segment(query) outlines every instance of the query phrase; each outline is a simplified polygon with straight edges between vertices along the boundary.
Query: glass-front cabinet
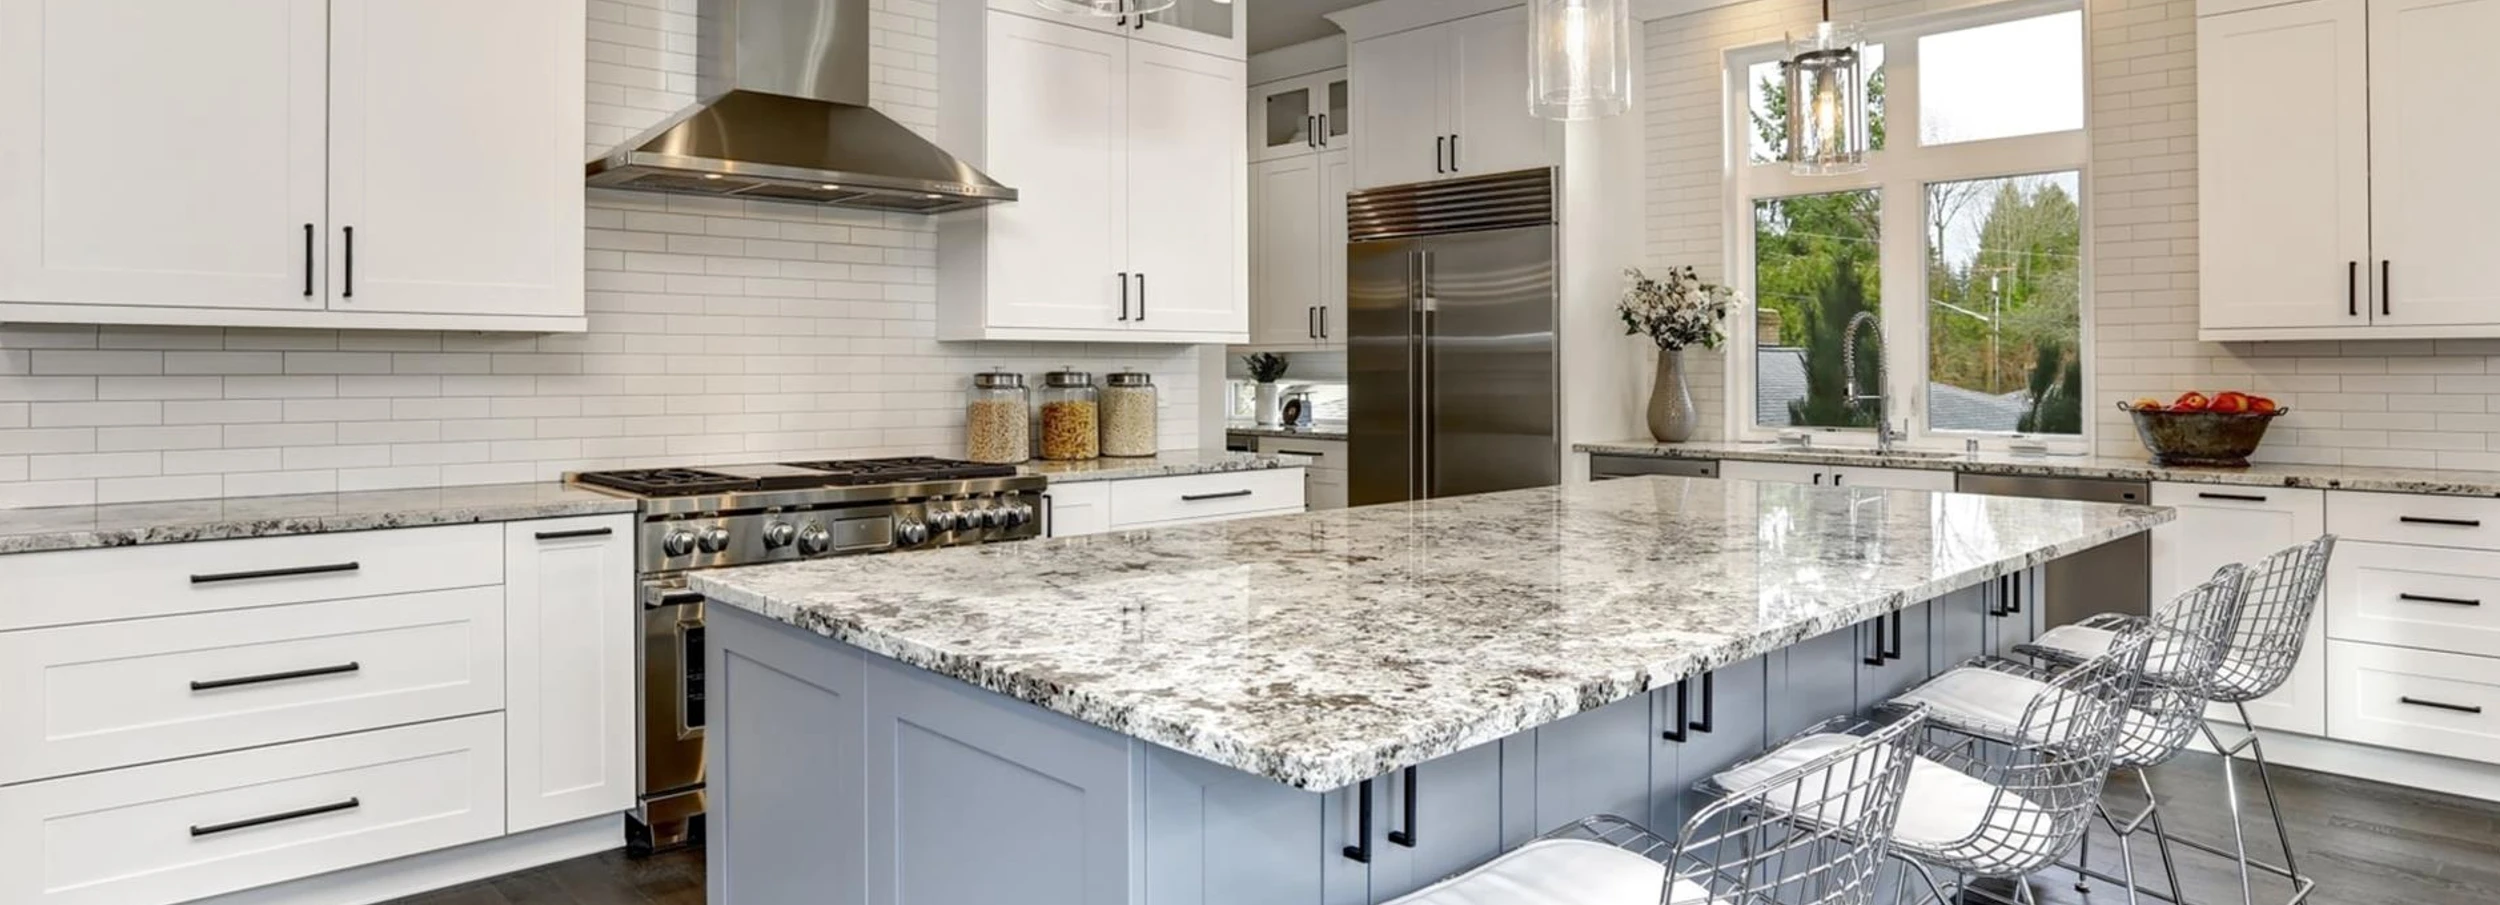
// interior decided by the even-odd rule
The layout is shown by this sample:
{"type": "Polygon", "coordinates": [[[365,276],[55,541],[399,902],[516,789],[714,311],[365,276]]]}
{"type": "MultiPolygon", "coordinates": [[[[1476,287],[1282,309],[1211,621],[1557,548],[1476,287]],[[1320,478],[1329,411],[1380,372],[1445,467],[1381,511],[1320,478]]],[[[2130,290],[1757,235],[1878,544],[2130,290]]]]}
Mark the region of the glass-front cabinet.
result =
{"type": "Polygon", "coordinates": [[[1354,125],[1351,114],[1349,78],[1345,69],[1337,69],[1253,86],[1250,111],[1253,161],[1271,160],[1351,147],[1354,125]]]}
{"type": "Polygon", "coordinates": [[[1178,0],[1173,6],[1145,15],[1141,36],[1159,43],[1236,59],[1246,59],[1244,3],[1213,0],[1178,0]]]}

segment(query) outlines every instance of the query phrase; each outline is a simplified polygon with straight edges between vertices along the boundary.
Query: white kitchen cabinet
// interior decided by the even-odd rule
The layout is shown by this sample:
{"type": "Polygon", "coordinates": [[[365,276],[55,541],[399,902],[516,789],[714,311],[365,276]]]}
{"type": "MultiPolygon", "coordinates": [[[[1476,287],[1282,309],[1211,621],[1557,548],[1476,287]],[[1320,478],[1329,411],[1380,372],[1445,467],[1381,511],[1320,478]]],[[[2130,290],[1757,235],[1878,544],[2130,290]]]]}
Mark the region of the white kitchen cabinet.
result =
{"type": "Polygon", "coordinates": [[[1955,490],[1955,474],[1950,471],[1918,469],[1831,466],[1814,464],[1728,460],[1721,463],[1721,476],[1726,479],[1843,487],[1858,487],[1949,492],[1955,490]]]}
{"type": "Polygon", "coordinates": [[[1242,62],[1137,40],[1072,17],[1041,18],[960,4],[941,7],[941,126],[948,145],[1021,194],[1018,201],[939,218],[939,329],[941,339],[1220,343],[1246,342],[1249,336],[1247,155],[1237,105],[1246,92],[1242,62]]]}
{"type": "Polygon", "coordinates": [[[634,521],[625,515],[510,523],[505,526],[506,580],[503,597],[508,653],[506,831],[516,832],[629,809],[635,804],[635,637],[640,625],[634,594],[634,521]]]}
{"type": "Polygon", "coordinates": [[[1114,481],[1109,482],[1110,526],[1114,530],[1223,521],[1306,511],[1304,468],[1276,468],[1114,481]]]}
{"type": "Polygon", "coordinates": [[[1309,510],[1338,509],[1347,507],[1348,450],[1347,441],[1297,437],[1261,437],[1257,442],[1258,451],[1264,454],[1298,455],[1310,458],[1314,461],[1306,470],[1306,505],[1309,510]]]}
{"type": "Polygon", "coordinates": [[[0,132],[0,321],[358,328],[582,330],[584,7],[580,0],[511,5],[484,0],[208,0],[204,2],[0,0],[0,116],[14,125],[0,132]],[[357,233],[351,282],[348,229],[357,233]]]}
{"type": "Polygon", "coordinates": [[[1349,150],[1353,143],[1352,91],[1349,70],[1340,68],[1252,86],[1249,114],[1252,160],[1263,161],[1317,154],[1332,150],[1349,150]]]}
{"type": "Polygon", "coordinates": [[[1253,217],[1251,259],[1253,345],[1303,349],[1340,349],[1344,347],[1346,223],[1345,196],[1350,187],[1351,151],[1334,151],[1316,155],[1272,160],[1252,166],[1253,217]]]}
{"type": "Polygon", "coordinates": [[[1074,537],[1105,533],[1111,530],[1109,482],[1091,482],[1050,486],[1045,493],[1045,531],[1052,538],[1074,537]]]}
{"type": "Polygon", "coordinates": [[[2200,336],[2206,340],[2421,338],[2500,335],[2500,261],[2483,252],[2500,241],[2500,223],[2478,213],[2500,198],[2500,172],[2453,166],[2455,150],[2500,138],[2500,126],[2454,113],[2453,86],[2500,80],[2500,59],[2478,52],[2472,36],[2500,27],[2500,0],[2314,0],[2254,8],[2211,1],[2199,24],[2200,336]]]}
{"type": "Polygon", "coordinates": [[[1517,6],[1405,31],[1353,40],[1349,53],[1356,112],[1366,136],[1356,147],[1356,185],[1367,188],[1556,165],[1561,144],[1560,126],[1529,114],[1527,58],[1529,23],[1526,7],[1517,6]]]}
{"type": "MultiPolygon", "coordinates": [[[[2151,597],[2157,606],[2209,578],[2217,568],[2234,563],[2254,565],[2270,554],[2325,533],[2327,503],[2321,490],[2166,483],[2152,485],[2152,505],[2175,508],[2177,519],[2152,530],[2151,597]]],[[[2315,735],[2326,732],[2326,653],[2324,639],[2324,608],[2315,614],[2292,677],[2274,694],[2247,704],[2250,718],[2258,727],[2315,735]]],[[[2217,705],[2213,715],[2237,723],[2239,716],[2228,705],[2217,705]]]]}

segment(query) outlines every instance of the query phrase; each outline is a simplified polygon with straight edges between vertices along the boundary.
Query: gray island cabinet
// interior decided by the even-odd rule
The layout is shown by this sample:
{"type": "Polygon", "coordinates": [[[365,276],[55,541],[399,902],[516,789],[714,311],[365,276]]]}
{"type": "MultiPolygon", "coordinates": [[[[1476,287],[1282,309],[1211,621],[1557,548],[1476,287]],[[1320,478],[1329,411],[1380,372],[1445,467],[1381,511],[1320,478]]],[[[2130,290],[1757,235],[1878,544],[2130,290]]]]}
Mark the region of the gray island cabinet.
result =
{"type": "Polygon", "coordinates": [[[2039,565],[2168,521],[2168,509],[1894,490],[1644,478],[1624,481],[1089,537],[698,573],[693,586],[718,603],[709,633],[710,899],[717,905],[1218,905],[1367,905],[1404,895],[1578,817],[1609,812],[1672,828],[1695,805],[1692,784],[1799,728],[1865,708],[1971,655],[2008,648],[2036,632],[2039,565]]]}

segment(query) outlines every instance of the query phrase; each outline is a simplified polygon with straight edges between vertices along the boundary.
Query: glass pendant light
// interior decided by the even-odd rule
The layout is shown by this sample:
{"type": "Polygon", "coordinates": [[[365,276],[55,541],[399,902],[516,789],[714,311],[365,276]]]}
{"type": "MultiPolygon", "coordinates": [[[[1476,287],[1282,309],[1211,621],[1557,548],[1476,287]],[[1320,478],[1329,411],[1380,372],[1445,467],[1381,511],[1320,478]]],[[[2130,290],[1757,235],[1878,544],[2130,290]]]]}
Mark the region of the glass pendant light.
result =
{"type": "Polygon", "coordinates": [[[1620,114],[1629,108],[1633,67],[1630,0],[1532,0],[1531,113],[1538,117],[1557,120],[1584,120],[1620,114]]]}
{"type": "Polygon", "coordinates": [[[1163,11],[1175,5],[1178,0],[1032,0],[1037,6],[1053,12],[1110,18],[1115,17],[1138,16],[1163,11]]]}
{"type": "Polygon", "coordinates": [[[1856,26],[1836,26],[1830,21],[1829,0],[1824,0],[1822,20],[1808,36],[1790,38],[1790,58],[1786,65],[1788,112],[1788,155],[1792,171],[1799,175],[1831,175],[1864,170],[1870,141],[1861,38],[1856,26]]]}

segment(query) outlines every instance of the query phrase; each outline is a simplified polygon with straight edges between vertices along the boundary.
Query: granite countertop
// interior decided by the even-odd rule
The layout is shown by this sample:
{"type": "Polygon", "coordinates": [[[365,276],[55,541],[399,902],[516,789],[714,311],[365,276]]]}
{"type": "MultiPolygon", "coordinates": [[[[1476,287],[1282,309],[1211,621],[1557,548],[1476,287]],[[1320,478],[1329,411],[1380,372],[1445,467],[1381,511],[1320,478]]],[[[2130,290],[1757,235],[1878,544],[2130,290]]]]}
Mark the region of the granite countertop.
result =
{"type": "Polygon", "coordinates": [[[1328,440],[1345,440],[1349,434],[1349,424],[1342,422],[1314,422],[1310,427],[1262,426],[1250,421],[1228,421],[1224,429],[1227,434],[1285,438],[1302,438],[1328,440]]]}
{"type": "Polygon", "coordinates": [[[1307,467],[1312,462],[1308,457],[1211,450],[1165,450],[1152,457],[1124,458],[1110,457],[1081,461],[1050,461],[1037,459],[1023,467],[1024,473],[1046,476],[1052,484],[1063,484],[1176,476],[1211,473],[1307,467]]]}
{"type": "Polygon", "coordinates": [[[1645,478],[1096,536],[698,572],[691,587],[719,601],[1128,735],[1308,790],[1329,790],[1512,734],[2164,523],[2172,510],[2002,497],[1673,478],[1645,478]]]}
{"type": "Polygon", "coordinates": [[[1786,448],[1764,443],[1696,442],[1665,444],[1647,440],[1575,444],[1575,452],[1662,458],[1733,460],[1949,471],[1974,474],[2153,481],[2443,495],[2500,497],[2500,472],[2266,463],[2239,469],[2159,466],[2145,458],[2098,456],[2019,456],[2002,452],[1985,452],[1975,455],[1883,455],[1845,448],[1786,448]]]}
{"type": "Polygon", "coordinates": [[[155,544],[634,512],[638,504],[633,500],[552,482],[477,486],[0,510],[0,554],[155,544]]]}

